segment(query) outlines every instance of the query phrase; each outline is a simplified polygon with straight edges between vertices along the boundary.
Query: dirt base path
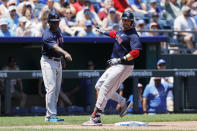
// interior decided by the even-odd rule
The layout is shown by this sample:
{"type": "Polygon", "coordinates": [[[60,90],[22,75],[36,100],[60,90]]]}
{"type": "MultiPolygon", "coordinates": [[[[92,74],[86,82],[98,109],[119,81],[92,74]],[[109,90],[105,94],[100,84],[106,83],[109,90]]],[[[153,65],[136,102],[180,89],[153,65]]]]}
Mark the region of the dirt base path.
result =
{"type": "Polygon", "coordinates": [[[180,122],[150,122],[148,126],[143,126],[139,127],[135,126],[131,127],[121,126],[116,126],[113,124],[103,124],[103,126],[90,126],[72,125],[45,125],[41,126],[37,125],[33,126],[10,126],[2,127],[1,125],[0,129],[5,129],[22,128],[26,129],[30,128],[37,129],[48,128],[52,129],[53,128],[58,129],[56,128],[63,129],[100,129],[100,130],[104,129],[113,130],[117,129],[126,130],[163,130],[161,129],[166,130],[197,130],[197,121],[187,121],[183,122],[184,121],[180,122]]]}

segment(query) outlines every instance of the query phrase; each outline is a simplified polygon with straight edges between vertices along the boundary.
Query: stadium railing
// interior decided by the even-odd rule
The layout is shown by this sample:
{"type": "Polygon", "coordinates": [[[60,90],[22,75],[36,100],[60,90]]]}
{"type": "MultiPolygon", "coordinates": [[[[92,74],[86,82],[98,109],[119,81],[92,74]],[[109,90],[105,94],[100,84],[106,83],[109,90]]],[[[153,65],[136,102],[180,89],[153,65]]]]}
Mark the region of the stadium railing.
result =
{"type": "MultiPolygon", "coordinates": [[[[184,102],[184,88],[182,88],[184,83],[184,81],[182,81],[182,78],[192,77],[196,77],[197,73],[197,69],[167,69],[162,71],[154,70],[134,70],[132,74],[129,76],[133,79],[132,83],[134,98],[134,112],[138,114],[138,90],[137,86],[139,77],[140,78],[148,78],[157,76],[158,77],[166,77],[173,76],[174,78],[174,112],[183,112],[188,110],[189,111],[191,109],[185,109],[184,102]]],[[[10,95],[9,80],[14,78],[31,79],[37,79],[43,76],[40,70],[22,70],[20,71],[0,71],[0,78],[2,79],[6,79],[5,100],[5,114],[10,116],[11,112],[11,100],[10,95]]],[[[92,87],[94,87],[96,80],[96,78],[100,77],[104,71],[105,70],[92,70],[94,71],[86,70],[63,70],[63,78],[68,79],[92,78],[92,87]]],[[[92,95],[92,101],[96,102],[96,95],[92,95]]],[[[92,91],[95,92],[95,88],[92,88],[92,91]]],[[[95,103],[92,103],[92,107],[93,107],[95,103]]]]}

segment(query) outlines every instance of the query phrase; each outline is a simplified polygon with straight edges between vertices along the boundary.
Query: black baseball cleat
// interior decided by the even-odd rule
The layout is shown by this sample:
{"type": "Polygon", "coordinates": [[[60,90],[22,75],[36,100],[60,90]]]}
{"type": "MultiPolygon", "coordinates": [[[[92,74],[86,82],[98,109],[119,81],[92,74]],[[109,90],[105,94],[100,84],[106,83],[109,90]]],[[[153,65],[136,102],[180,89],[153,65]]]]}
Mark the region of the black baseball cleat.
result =
{"type": "Polygon", "coordinates": [[[120,117],[124,117],[128,112],[129,108],[131,108],[133,104],[133,102],[130,102],[128,100],[122,108],[120,112],[120,117]]]}
{"type": "Polygon", "coordinates": [[[90,120],[83,123],[82,126],[102,126],[102,121],[101,123],[100,117],[98,117],[92,118],[91,116],[90,120]]]}

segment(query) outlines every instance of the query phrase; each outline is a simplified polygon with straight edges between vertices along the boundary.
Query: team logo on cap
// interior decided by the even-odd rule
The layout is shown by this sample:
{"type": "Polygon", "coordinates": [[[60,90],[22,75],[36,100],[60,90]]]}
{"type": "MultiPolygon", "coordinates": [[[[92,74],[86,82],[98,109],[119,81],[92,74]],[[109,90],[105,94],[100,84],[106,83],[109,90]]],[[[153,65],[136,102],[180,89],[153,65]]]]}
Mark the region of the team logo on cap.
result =
{"type": "Polygon", "coordinates": [[[55,14],[55,18],[58,18],[57,14],[56,16],[55,14]]]}

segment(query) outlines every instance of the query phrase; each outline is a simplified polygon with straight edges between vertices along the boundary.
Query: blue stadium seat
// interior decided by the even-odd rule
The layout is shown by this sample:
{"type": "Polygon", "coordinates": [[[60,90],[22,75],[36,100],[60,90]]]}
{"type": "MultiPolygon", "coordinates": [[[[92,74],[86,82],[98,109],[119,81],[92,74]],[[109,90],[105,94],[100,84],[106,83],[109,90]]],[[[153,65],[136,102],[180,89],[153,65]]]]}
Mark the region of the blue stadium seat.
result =
{"type": "Polygon", "coordinates": [[[58,115],[64,115],[68,112],[67,109],[68,108],[61,107],[57,107],[57,111],[58,115]]]}
{"type": "Polygon", "coordinates": [[[68,112],[71,113],[83,113],[84,112],[84,108],[80,106],[72,105],[74,106],[69,106],[67,109],[68,112]]]}
{"type": "Polygon", "coordinates": [[[12,111],[13,115],[18,116],[30,115],[29,114],[29,110],[27,108],[23,107],[15,106],[17,107],[13,107],[12,111]]]}
{"type": "Polygon", "coordinates": [[[44,115],[46,112],[46,108],[38,106],[32,106],[31,109],[31,114],[36,116],[39,115],[44,115]]]}

